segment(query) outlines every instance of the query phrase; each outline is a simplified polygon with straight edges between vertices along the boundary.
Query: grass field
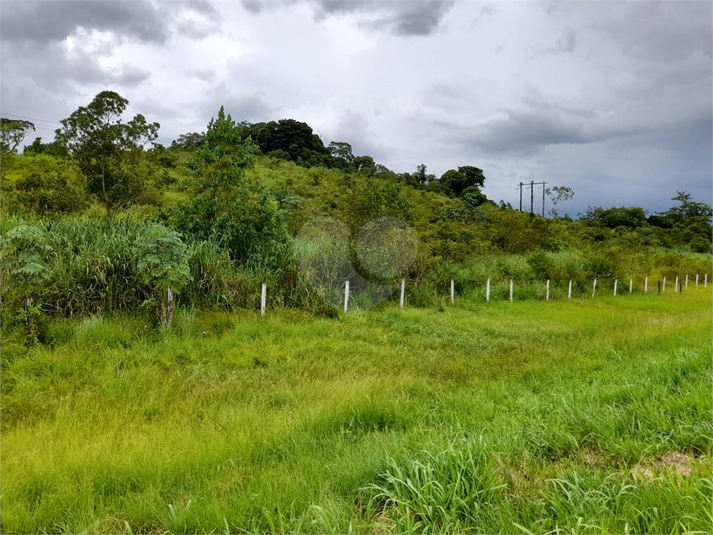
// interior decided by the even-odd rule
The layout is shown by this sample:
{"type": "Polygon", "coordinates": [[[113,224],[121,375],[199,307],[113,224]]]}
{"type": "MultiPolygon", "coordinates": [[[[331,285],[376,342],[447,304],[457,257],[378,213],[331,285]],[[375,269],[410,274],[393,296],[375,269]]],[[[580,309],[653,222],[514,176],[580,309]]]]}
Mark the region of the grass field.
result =
{"type": "Polygon", "coordinates": [[[5,335],[2,356],[2,533],[186,533],[303,532],[326,533],[448,532],[523,533],[711,533],[712,522],[711,292],[701,289],[675,295],[628,295],[566,301],[464,302],[429,309],[399,308],[388,302],[369,312],[325,320],[287,310],[269,312],[265,319],[254,313],[178,313],[171,333],[150,328],[134,317],[96,318],[52,323],[53,347],[26,348],[5,335]]]}

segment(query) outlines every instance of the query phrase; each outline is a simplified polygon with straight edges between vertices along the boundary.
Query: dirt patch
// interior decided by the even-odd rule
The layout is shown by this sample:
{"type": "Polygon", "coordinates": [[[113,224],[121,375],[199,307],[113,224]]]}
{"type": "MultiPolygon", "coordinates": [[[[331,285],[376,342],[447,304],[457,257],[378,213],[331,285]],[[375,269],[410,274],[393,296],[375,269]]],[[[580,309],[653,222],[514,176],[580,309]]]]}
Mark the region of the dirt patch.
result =
{"type": "Polygon", "coordinates": [[[638,464],[632,468],[632,476],[650,480],[656,479],[656,472],[668,471],[686,477],[691,475],[691,469],[689,459],[684,453],[678,452],[674,452],[668,454],[661,458],[647,463],[638,464]]]}

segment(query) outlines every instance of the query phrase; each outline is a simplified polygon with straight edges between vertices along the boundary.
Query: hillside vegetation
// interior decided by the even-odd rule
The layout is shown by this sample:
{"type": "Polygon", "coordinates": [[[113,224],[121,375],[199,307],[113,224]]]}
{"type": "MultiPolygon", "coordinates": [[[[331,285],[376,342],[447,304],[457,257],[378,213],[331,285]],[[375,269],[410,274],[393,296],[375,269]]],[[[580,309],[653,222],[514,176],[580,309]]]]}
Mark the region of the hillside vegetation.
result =
{"type": "MultiPolygon", "coordinates": [[[[471,165],[460,166],[436,178],[421,164],[414,173],[394,173],[367,156],[353,156],[349,143],[332,141],[326,148],[308,125],[292,120],[256,124],[236,123],[221,110],[203,134],[184,134],[169,147],[153,144],[159,127],[138,115],[130,121],[98,128],[98,119],[120,116],[128,103],[114,92],[104,92],[64,121],[55,141],[44,145],[39,137],[18,156],[13,149],[26,124],[3,120],[2,203],[3,253],[8,269],[3,269],[3,304],[27,325],[31,302],[37,317],[50,315],[63,317],[126,310],[149,314],[165,301],[169,287],[179,308],[258,308],[261,283],[268,283],[268,307],[294,307],[332,316],[337,311],[305,277],[295,259],[295,239],[305,224],[325,215],[341,221],[347,227],[350,257],[355,267],[334,275],[351,280],[355,307],[360,307],[359,291],[375,279],[355,259],[355,243],[361,229],[376,218],[391,217],[404,222],[417,234],[418,246],[415,258],[405,271],[377,281],[385,286],[406,278],[411,305],[432,306],[438,297],[448,294],[453,279],[457,296],[482,295],[486,279],[492,280],[498,296],[513,278],[517,298],[542,297],[544,280],[551,280],[554,297],[572,280],[575,296],[588,292],[595,277],[601,290],[611,292],[613,281],[635,279],[640,290],[646,275],[654,281],[711,273],[711,208],[681,191],[668,211],[648,215],[639,207],[591,208],[576,221],[553,208],[550,218],[520,212],[488,199],[485,172],[471,165]],[[161,250],[160,258],[146,259],[151,243],[161,250]]],[[[550,192],[555,202],[573,194],[566,187],[550,192]]],[[[323,255],[330,240],[311,254],[323,255]]]]}

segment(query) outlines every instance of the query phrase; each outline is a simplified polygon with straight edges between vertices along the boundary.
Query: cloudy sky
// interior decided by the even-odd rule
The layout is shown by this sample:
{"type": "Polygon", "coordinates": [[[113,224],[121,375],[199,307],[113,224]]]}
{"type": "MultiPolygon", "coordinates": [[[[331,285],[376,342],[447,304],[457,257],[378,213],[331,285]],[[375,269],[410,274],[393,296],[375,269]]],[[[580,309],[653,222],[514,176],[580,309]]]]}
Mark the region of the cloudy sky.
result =
{"type": "Polygon", "coordinates": [[[3,0],[0,4],[2,58],[1,115],[34,119],[43,142],[52,139],[57,124],[104,89],[112,89],[130,100],[130,111],[161,123],[160,141],[167,145],[181,133],[203,130],[222,104],[235,120],[260,121],[292,118],[309,123],[326,144],[333,140],[351,142],[355,154],[368,154],[396,172],[412,171],[423,162],[436,176],[456,166],[474,165],[485,169],[487,196],[518,204],[517,183],[533,181],[573,187],[577,195],[562,208],[573,215],[591,206],[641,206],[650,210],[666,209],[678,190],[692,191],[695,199],[711,203],[713,153],[712,2],[634,1],[629,2],[571,1],[486,3],[464,0],[403,1],[353,0],[247,0],[236,2],[3,0]]]}

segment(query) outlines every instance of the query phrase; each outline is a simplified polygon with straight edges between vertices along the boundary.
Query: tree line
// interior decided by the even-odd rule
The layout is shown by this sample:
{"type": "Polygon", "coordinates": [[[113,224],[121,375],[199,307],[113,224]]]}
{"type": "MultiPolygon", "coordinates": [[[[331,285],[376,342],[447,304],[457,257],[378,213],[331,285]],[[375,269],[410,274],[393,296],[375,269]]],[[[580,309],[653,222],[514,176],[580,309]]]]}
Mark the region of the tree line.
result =
{"type": "Polygon", "coordinates": [[[536,277],[585,279],[590,276],[620,276],[694,260],[685,255],[711,252],[711,207],[679,191],[670,210],[649,214],[639,207],[591,207],[575,221],[559,214],[559,206],[575,193],[564,185],[547,190],[553,205],[550,219],[519,212],[506,203],[497,204],[485,196],[485,171],[472,165],[459,166],[436,178],[423,163],[412,173],[395,173],[366,155],[354,155],[348,142],[333,141],[326,146],[308,124],[290,119],[260,123],[237,122],[221,108],[203,132],[182,134],[168,148],[156,142],[160,126],[139,114],[124,121],[128,101],[117,93],[105,91],[63,120],[51,144],[36,138],[19,156],[17,148],[35,126],[29,121],[1,119],[1,132],[3,227],[3,305],[14,303],[18,316],[28,326],[43,313],[74,314],[152,306],[168,324],[175,302],[214,306],[251,306],[256,284],[267,281],[279,282],[280,291],[270,293],[276,305],[304,307],[331,313],[302,279],[293,254],[294,239],[304,222],[319,216],[337,217],[347,225],[353,243],[363,225],[378,217],[391,216],[407,222],[419,234],[419,254],[405,276],[414,282],[413,302],[429,303],[453,278],[459,291],[466,291],[484,277],[477,267],[485,259],[525,254],[528,268],[519,267],[519,259],[496,261],[501,276],[526,281],[536,277]]]}

